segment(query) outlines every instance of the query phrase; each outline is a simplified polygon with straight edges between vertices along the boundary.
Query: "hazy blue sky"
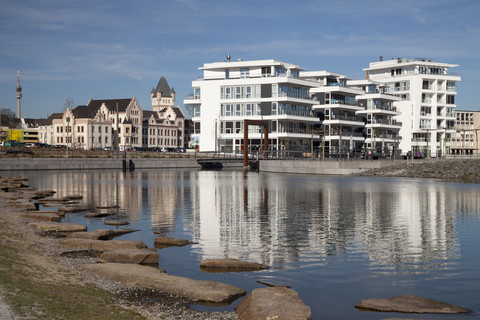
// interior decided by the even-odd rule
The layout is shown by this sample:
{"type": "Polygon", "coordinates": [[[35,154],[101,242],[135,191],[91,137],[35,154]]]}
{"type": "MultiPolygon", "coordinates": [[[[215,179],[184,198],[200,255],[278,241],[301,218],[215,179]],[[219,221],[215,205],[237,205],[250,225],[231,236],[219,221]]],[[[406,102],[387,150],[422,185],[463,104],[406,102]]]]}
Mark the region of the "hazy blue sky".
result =
{"type": "Polygon", "coordinates": [[[219,1],[207,0],[139,0],[135,1],[67,0],[0,0],[0,106],[16,112],[15,86],[19,67],[23,89],[22,116],[34,118],[45,117],[52,113],[62,111],[67,98],[71,98],[75,105],[85,105],[90,98],[103,99],[137,97],[143,109],[151,110],[150,91],[164,75],[177,92],[177,105],[182,105],[186,95],[192,92],[191,81],[202,75],[199,69],[205,63],[223,61],[226,55],[246,60],[273,59],[297,64],[309,70],[327,70],[345,74],[350,77],[364,79],[365,73],[361,70],[380,56],[386,58],[428,58],[434,61],[461,65],[449,71],[460,74],[462,81],[458,84],[457,109],[480,110],[480,104],[475,97],[476,85],[480,83],[480,0],[372,0],[300,1],[266,0],[219,1]]]}

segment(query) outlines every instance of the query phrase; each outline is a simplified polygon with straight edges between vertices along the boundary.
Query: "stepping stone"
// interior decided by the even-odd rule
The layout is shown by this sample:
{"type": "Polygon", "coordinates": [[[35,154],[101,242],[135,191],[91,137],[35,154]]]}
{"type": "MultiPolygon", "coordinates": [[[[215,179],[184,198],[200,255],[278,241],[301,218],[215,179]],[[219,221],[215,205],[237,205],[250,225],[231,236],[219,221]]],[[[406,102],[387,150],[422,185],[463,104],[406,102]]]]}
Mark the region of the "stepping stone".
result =
{"type": "Polygon", "coordinates": [[[70,223],[47,222],[46,222],[35,222],[27,224],[29,227],[33,227],[39,230],[40,230],[48,232],[76,232],[85,231],[88,229],[85,225],[70,223]]]}
{"type": "Polygon", "coordinates": [[[293,319],[301,320],[302,319],[308,320],[312,318],[312,315],[310,307],[306,306],[294,290],[282,287],[273,287],[269,288],[261,288],[253,290],[246,298],[239,303],[235,309],[236,313],[241,320],[268,319],[282,320],[293,319]]]}
{"type": "Polygon", "coordinates": [[[186,239],[179,239],[168,237],[158,237],[154,239],[154,245],[157,247],[161,247],[161,248],[165,247],[176,246],[184,246],[189,244],[193,244],[196,243],[186,239]]]}
{"type": "Polygon", "coordinates": [[[69,234],[67,234],[66,238],[86,239],[95,240],[107,240],[126,234],[134,232],[139,231],[138,229],[130,229],[120,228],[118,229],[113,230],[101,229],[97,229],[91,232],[76,232],[69,234]]]}
{"type": "Polygon", "coordinates": [[[83,199],[83,196],[81,195],[68,195],[64,197],[65,199],[70,200],[79,200],[83,199]]]}
{"type": "Polygon", "coordinates": [[[39,191],[34,191],[34,195],[38,196],[39,197],[49,197],[53,196],[56,192],[52,190],[37,190],[39,191]]]}
{"type": "Polygon", "coordinates": [[[147,248],[145,249],[137,249],[117,250],[109,251],[105,252],[100,255],[99,261],[105,263],[118,263],[141,264],[158,264],[159,260],[159,255],[156,249],[152,248],[147,248]]]}
{"type": "Polygon", "coordinates": [[[91,264],[79,266],[83,271],[94,273],[97,275],[111,280],[118,281],[130,286],[140,287],[145,289],[158,290],[171,294],[199,301],[220,304],[230,303],[239,297],[245,295],[245,290],[229,284],[213,281],[196,280],[184,277],[169,275],[165,274],[163,270],[146,266],[131,264],[102,263],[100,264],[91,264]]]}
{"type": "Polygon", "coordinates": [[[129,223],[129,222],[122,220],[105,220],[104,223],[105,224],[107,225],[118,226],[128,225],[129,223]]]}
{"type": "Polygon", "coordinates": [[[142,241],[120,240],[113,240],[105,241],[101,240],[79,239],[71,238],[67,238],[61,241],[61,246],[65,247],[78,249],[85,250],[90,250],[103,251],[125,249],[140,249],[147,248],[146,244],[142,241]]]}
{"type": "Polygon", "coordinates": [[[65,214],[68,213],[75,213],[84,211],[88,211],[90,209],[89,207],[77,206],[69,206],[67,207],[62,207],[58,208],[58,212],[61,213],[65,214]]]}
{"type": "Polygon", "coordinates": [[[113,213],[99,212],[88,212],[85,214],[85,218],[100,218],[109,216],[114,215],[113,213]]]}
{"type": "Polygon", "coordinates": [[[61,217],[57,214],[55,213],[37,212],[35,213],[30,213],[23,215],[24,217],[32,219],[39,220],[54,222],[61,222],[61,217]]]}
{"type": "Polygon", "coordinates": [[[246,262],[235,259],[207,259],[201,261],[200,266],[202,271],[213,272],[232,272],[251,271],[264,270],[269,268],[267,265],[250,262],[246,262]]]}
{"type": "Polygon", "coordinates": [[[435,313],[448,314],[467,313],[471,311],[448,303],[411,295],[403,295],[389,298],[377,299],[366,299],[355,305],[356,308],[363,310],[383,312],[421,313],[435,313]]]}

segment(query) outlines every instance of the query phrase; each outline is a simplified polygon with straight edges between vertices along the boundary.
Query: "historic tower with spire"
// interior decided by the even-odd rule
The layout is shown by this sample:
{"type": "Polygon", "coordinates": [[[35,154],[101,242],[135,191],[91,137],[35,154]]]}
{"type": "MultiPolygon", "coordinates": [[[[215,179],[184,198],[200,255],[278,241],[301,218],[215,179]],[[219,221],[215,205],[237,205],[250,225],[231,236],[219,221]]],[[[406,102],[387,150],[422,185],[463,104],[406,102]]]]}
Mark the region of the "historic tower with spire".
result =
{"type": "Polygon", "coordinates": [[[22,92],[21,94],[22,89],[20,85],[19,74],[19,68],[17,73],[18,77],[16,90],[18,92],[16,93],[17,103],[17,118],[20,119],[21,117],[20,99],[22,98],[22,92]]]}

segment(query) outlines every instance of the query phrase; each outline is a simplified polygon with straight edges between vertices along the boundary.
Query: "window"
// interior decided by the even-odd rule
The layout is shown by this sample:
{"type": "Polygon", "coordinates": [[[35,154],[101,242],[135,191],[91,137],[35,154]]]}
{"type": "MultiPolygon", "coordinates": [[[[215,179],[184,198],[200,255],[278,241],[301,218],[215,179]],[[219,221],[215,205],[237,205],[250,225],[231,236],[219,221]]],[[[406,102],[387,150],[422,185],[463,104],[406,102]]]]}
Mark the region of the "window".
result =
{"type": "Polygon", "coordinates": [[[241,104],[236,104],[235,109],[235,116],[241,116],[241,111],[242,107],[241,109],[241,104]]]}
{"type": "Polygon", "coordinates": [[[453,95],[448,95],[446,96],[447,100],[447,104],[455,104],[455,96],[453,95]]]}
{"type": "Polygon", "coordinates": [[[272,103],[272,110],[271,114],[273,115],[277,115],[277,103],[273,102],[275,103],[272,103]]]}
{"type": "Polygon", "coordinates": [[[198,105],[194,107],[194,117],[200,117],[200,106],[198,105]]]}
{"type": "Polygon", "coordinates": [[[200,99],[200,88],[194,88],[194,99],[200,99]]]}
{"type": "Polygon", "coordinates": [[[270,77],[271,75],[271,67],[262,67],[262,77],[270,77]]]}
{"type": "Polygon", "coordinates": [[[225,79],[229,79],[229,69],[225,69],[225,79]]]}
{"type": "Polygon", "coordinates": [[[237,86],[239,87],[235,87],[235,99],[239,99],[243,98],[243,87],[237,86]]]}
{"type": "Polygon", "coordinates": [[[248,103],[247,105],[246,103],[245,110],[245,115],[247,116],[251,116],[252,114],[252,104],[248,103]]]}
{"type": "Polygon", "coordinates": [[[252,98],[252,87],[250,86],[246,86],[245,89],[245,98],[249,99],[252,98]]]}
{"type": "Polygon", "coordinates": [[[249,78],[249,68],[241,68],[240,71],[240,77],[243,78],[249,78]]]}

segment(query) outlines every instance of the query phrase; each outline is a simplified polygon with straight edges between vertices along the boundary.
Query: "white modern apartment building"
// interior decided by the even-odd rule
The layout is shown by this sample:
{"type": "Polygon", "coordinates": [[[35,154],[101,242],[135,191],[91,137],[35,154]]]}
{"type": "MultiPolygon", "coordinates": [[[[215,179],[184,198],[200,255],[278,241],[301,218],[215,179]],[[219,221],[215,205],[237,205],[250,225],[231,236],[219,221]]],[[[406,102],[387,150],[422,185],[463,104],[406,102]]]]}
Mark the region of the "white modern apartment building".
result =
{"type": "Polygon", "coordinates": [[[393,103],[400,100],[400,98],[390,94],[385,94],[385,86],[378,82],[367,80],[350,80],[346,83],[350,87],[354,87],[361,88],[364,93],[355,97],[356,101],[364,110],[356,111],[356,115],[363,116],[365,123],[364,135],[365,137],[364,148],[371,150],[378,155],[389,156],[395,153],[396,155],[400,144],[399,132],[402,126],[394,119],[400,115],[393,103]]]}
{"type": "Polygon", "coordinates": [[[312,107],[322,121],[322,128],[319,133],[323,136],[324,151],[330,156],[363,150],[386,155],[398,148],[399,138],[398,134],[400,127],[393,118],[399,115],[392,103],[400,98],[384,93],[385,85],[379,82],[367,80],[351,80],[345,75],[327,71],[301,72],[301,78],[316,82],[318,86],[310,90],[314,100],[318,103],[312,107]]]}
{"type": "MultiPolygon", "coordinates": [[[[311,105],[315,103],[310,97],[310,89],[317,85],[313,82],[299,78],[299,74],[303,69],[296,65],[275,60],[231,61],[228,56],[226,61],[222,62],[208,63],[198,69],[203,70],[203,78],[192,81],[193,96],[184,100],[184,104],[193,107],[194,111],[193,119],[194,131],[192,135],[193,145],[199,146],[199,151],[225,151],[230,152],[243,150],[244,120],[267,120],[269,125],[269,145],[271,150],[309,150],[312,139],[319,140],[319,134],[314,135],[312,129],[314,125],[319,123],[320,119],[313,116],[311,105]]],[[[261,147],[263,134],[263,127],[257,126],[249,126],[249,145],[261,147]]]]}
{"type": "Polygon", "coordinates": [[[360,116],[356,115],[356,112],[364,110],[356,100],[356,96],[364,94],[363,90],[359,88],[351,88],[347,86],[347,82],[348,78],[344,75],[327,71],[312,71],[301,73],[301,78],[315,82],[317,86],[309,91],[317,104],[313,105],[313,109],[322,121],[322,129],[321,133],[325,150],[329,155],[344,153],[350,150],[362,148],[365,139],[363,133],[365,124],[364,119],[360,116]]]}
{"type": "Polygon", "coordinates": [[[449,68],[459,65],[433,62],[426,59],[416,59],[412,60],[399,58],[385,61],[380,56],[380,61],[370,63],[368,68],[363,69],[367,72],[367,79],[387,84],[388,88],[387,92],[400,97],[401,101],[393,102],[400,115],[395,118],[401,125],[400,134],[401,138],[399,147],[404,155],[409,151],[415,153],[420,152],[424,155],[436,157],[450,153],[450,138],[455,131],[453,130],[455,119],[454,113],[455,107],[456,83],[460,81],[460,77],[449,72],[449,68]]]}

